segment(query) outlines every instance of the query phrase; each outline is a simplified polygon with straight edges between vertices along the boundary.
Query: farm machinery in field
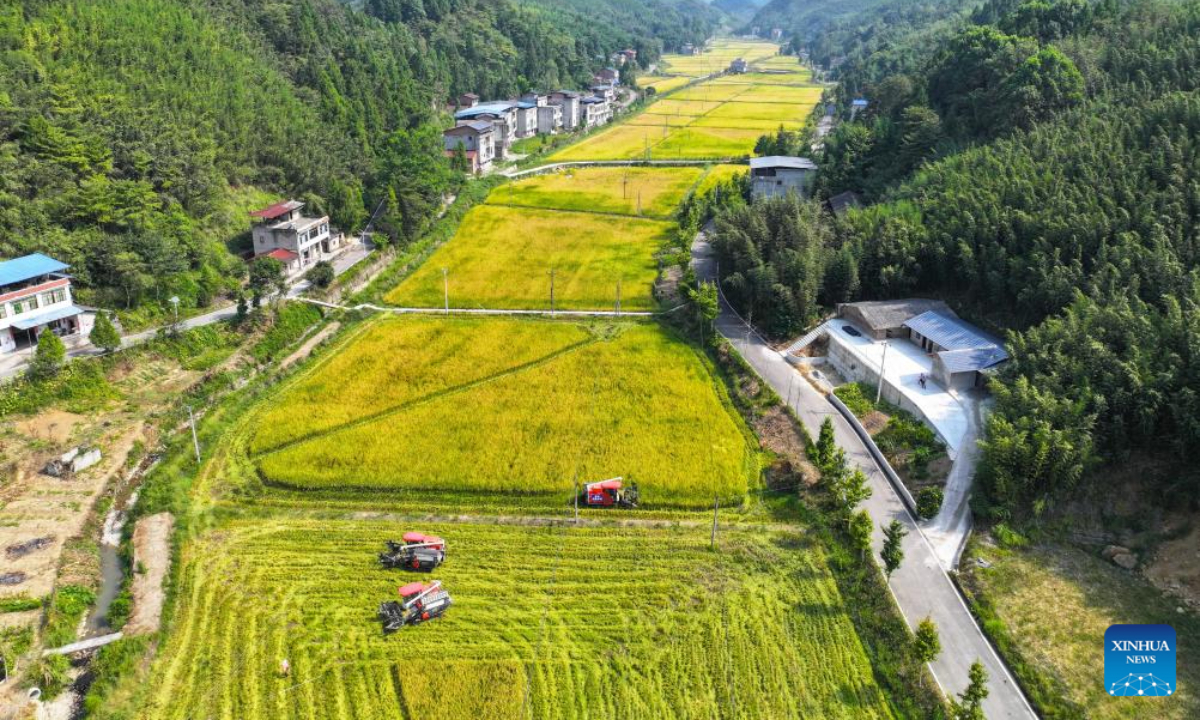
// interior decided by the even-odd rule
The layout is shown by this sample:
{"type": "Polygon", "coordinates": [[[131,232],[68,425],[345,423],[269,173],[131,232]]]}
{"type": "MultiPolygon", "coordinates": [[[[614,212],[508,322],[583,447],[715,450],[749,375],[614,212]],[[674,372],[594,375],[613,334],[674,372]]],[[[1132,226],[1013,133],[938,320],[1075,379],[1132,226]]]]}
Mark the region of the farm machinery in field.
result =
{"type": "Polygon", "coordinates": [[[638,507],[639,495],[637,483],[630,483],[627,487],[623,481],[623,476],[610,479],[586,484],[584,488],[583,498],[588,507],[611,507],[634,508],[638,507]]]}
{"type": "Polygon", "coordinates": [[[406,532],[402,538],[403,542],[387,541],[387,550],[379,554],[379,559],[384,568],[402,568],[416,571],[431,572],[445,560],[446,543],[442,538],[417,532],[406,532]]]}
{"type": "Polygon", "coordinates": [[[430,584],[415,582],[402,586],[397,590],[401,600],[381,603],[378,613],[385,633],[391,633],[409,625],[417,625],[429,620],[441,617],[451,605],[450,595],[443,589],[440,581],[435,581],[430,584]]]}

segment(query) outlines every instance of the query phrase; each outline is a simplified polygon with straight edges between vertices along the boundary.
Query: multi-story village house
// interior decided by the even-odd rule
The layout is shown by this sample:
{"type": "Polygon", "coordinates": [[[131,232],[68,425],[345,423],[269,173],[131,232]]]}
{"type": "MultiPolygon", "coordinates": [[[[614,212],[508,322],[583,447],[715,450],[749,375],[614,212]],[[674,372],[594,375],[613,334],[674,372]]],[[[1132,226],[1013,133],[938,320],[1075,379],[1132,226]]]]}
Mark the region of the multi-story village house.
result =
{"type": "Polygon", "coordinates": [[[250,213],[255,222],[252,231],[254,257],[270,256],[283,263],[287,272],[293,274],[332,256],[341,248],[343,235],[332,230],[328,216],[306,217],[300,212],[305,203],[289,199],[250,213]]]}
{"type": "Polygon", "coordinates": [[[495,127],[496,133],[494,143],[494,157],[500,159],[507,158],[510,147],[517,137],[517,104],[509,101],[494,101],[475,105],[470,108],[458,111],[454,116],[456,123],[461,125],[469,122],[490,121],[495,127]]]}
{"type": "Polygon", "coordinates": [[[590,128],[607,123],[611,120],[612,116],[611,104],[607,100],[602,97],[594,96],[589,96],[581,100],[581,111],[584,116],[584,126],[590,128]]]}
{"type": "Polygon", "coordinates": [[[0,261],[0,354],[10,353],[36,344],[40,333],[48,331],[68,339],[85,337],[91,332],[94,316],[73,304],[70,277],[64,273],[70,266],[45,255],[36,253],[5,261],[0,261]]]}
{"type": "Polygon", "coordinates": [[[549,94],[548,104],[560,106],[562,110],[562,128],[569,130],[574,130],[582,125],[582,120],[580,106],[580,93],[572,91],[560,90],[549,94]]]}
{"type": "Polygon", "coordinates": [[[489,169],[495,156],[496,132],[493,123],[486,121],[471,121],[456,126],[443,132],[444,149],[447,156],[452,156],[461,150],[467,159],[470,172],[477,174],[489,169]]]}

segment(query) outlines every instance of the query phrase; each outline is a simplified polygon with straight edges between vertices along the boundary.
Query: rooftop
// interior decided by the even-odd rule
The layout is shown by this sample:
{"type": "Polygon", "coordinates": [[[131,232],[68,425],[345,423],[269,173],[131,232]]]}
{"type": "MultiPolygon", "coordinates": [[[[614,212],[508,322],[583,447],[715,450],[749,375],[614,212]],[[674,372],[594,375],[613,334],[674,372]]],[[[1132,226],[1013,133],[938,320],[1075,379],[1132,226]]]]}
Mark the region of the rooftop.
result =
{"type": "Polygon", "coordinates": [[[456,112],[454,116],[457,119],[467,119],[487,114],[494,115],[500,115],[511,110],[516,107],[516,103],[509,101],[493,101],[484,103],[456,112]]]}
{"type": "Polygon", "coordinates": [[[750,165],[751,169],[769,168],[787,168],[805,170],[815,170],[816,166],[812,161],[807,158],[784,156],[765,156],[750,159],[750,165]]]}
{"type": "Polygon", "coordinates": [[[834,213],[840,215],[850,208],[857,208],[862,206],[862,201],[860,196],[855,191],[846,191],[830,197],[828,201],[831,209],[834,213]]]}
{"type": "Polygon", "coordinates": [[[1001,348],[999,341],[951,313],[930,310],[904,321],[904,326],[920,334],[949,351],[997,349],[1003,355],[1002,360],[1008,357],[1001,348]]]}
{"type": "Polygon", "coordinates": [[[493,124],[488,121],[472,121],[458,125],[443,132],[444,135],[451,134],[462,134],[470,132],[480,133],[491,132],[494,128],[493,124]]]}
{"type": "Polygon", "coordinates": [[[906,324],[906,321],[929,311],[935,311],[954,318],[954,312],[943,302],[939,300],[916,298],[849,303],[839,306],[839,316],[844,308],[854,308],[872,331],[900,327],[906,324]]]}
{"type": "Polygon", "coordinates": [[[603,98],[594,96],[590,96],[582,99],[580,102],[584,104],[594,104],[605,103],[608,101],[603,98]]]}
{"type": "Polygon", "coordinates": [[[293,200],[279,202],[265,208],[251,212],[249,216],[266,220],[270,220],[279,217],[303,206],[303,202],[293,200]]]}
{"type": "Polygon", "coordinates": [[[289,262],[299,257],[297,253],[283,248],[278,248],[262,255],[273,258],[282,262],[289,262]]]}
{"type": "Polygon", "coordinates": [[[0,261],[0,286],[13,284],[41,276],[66,270],[68,265],[40,253],[34,253],[25,256],[5,261],[0,261]]]}

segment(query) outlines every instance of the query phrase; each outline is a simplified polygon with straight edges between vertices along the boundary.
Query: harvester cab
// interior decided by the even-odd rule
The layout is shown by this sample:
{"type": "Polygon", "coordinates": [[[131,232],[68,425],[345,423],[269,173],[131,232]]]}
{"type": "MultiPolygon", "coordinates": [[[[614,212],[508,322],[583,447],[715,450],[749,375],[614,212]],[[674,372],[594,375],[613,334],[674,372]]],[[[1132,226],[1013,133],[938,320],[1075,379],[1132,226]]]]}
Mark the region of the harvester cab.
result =
{"type": "Polygon", "coordinates": [[[638,504],[639,495],[637,483],[632,483],[628,486],[624,485],[622,476],[602,481],[586,484],[584,494],[586,505],[593,507],[613,507],[636,508],[638,504]]]}
{"type": "Polygon", "coordinates": [[[451,605],[451,599],[448,593],[443,589],[440,580],[429,584],[415,582],[402,586],[397,590],[401,600],[384,602],[379,607],[379,617],[383,624],[383,630],[387,633],[394,632],[408,625],[417,625],[425,621],[441,617],[451,605]]]}
{"type": "Polygon", "coordinates": [[[403,568],[416,571],[431,572],[445,560],[445,541],[439,537],[416,532],[408,532],[403,535],[403,542],[387,541],[387,551],[379,553],[379,560],[385,568],[403,568]]]}

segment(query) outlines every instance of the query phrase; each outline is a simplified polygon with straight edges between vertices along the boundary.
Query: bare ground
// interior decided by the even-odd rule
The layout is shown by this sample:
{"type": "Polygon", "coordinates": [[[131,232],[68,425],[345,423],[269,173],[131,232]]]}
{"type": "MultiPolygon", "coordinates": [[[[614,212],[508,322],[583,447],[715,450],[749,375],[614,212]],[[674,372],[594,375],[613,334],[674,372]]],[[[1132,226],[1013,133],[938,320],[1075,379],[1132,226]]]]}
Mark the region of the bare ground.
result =
{"type": "Polygon", "coordinates": [[[1152,562],[1145,568],[1145,576],[1160,590],[1183,601],[1194,610],[1200,609],[1200,522],[1192,527],[1191,531],[1182,537],[1164,542],[1156,548],[1152,562]]]}
{"type": "Polygon", "coordinates": [[[303,343],[299,348],[284,359],[280,364],[280,370],[285,369],[295,363],[308,357],[316,346],[327,338],[334,334],[340,327],[340,322],[333,322],[321,330],[303,343]]]}
{"type": "Polygon", "coordinates": [[[130,619],[123,630],[128,635],[148,634],[158,630],[165,595],[164,582],[170,567],[170,539],[174,520],[172,515],[165,512],[143,518],[138,521],[133,534],[134,556],[134,573],[132,583],[133,608],[130,619]]]}

